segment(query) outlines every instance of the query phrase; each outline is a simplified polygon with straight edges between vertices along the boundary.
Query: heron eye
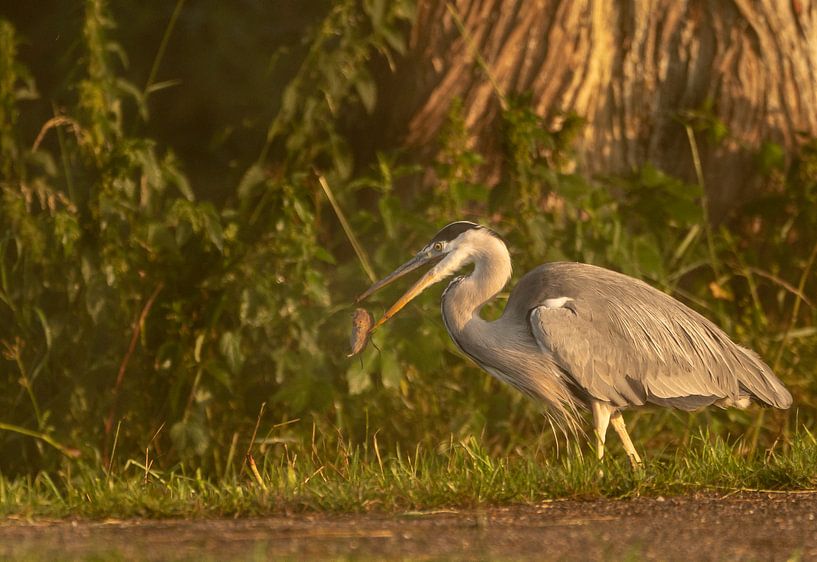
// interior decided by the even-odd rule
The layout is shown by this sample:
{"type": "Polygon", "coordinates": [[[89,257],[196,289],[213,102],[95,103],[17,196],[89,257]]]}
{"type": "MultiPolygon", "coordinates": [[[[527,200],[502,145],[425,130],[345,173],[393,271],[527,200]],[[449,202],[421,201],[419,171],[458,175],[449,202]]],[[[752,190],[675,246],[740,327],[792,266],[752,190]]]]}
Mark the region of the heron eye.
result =
{"type": "Polygon", "coordinates": [[[434,244],[433,249],[438,252],[442,250],[443,248],[443,244],[440,242],[438,242],[434,244]]]}

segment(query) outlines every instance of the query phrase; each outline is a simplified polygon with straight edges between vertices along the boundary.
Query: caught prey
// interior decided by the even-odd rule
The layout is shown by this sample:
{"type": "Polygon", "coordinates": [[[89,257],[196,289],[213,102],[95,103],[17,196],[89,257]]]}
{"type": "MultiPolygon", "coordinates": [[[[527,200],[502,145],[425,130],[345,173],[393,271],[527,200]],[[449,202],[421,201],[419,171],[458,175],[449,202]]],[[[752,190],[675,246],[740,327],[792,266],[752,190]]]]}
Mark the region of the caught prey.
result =
{"type": "Polygon", "coordinates": [[[370,337],[370,333],[373,323],[372,315],[366,310],[358,307],[354,312],[352,318],[352,330],[350,338],[350,345],[351,351],[346,357],[351,357],[361,352],[366,346],[370,337]]]}

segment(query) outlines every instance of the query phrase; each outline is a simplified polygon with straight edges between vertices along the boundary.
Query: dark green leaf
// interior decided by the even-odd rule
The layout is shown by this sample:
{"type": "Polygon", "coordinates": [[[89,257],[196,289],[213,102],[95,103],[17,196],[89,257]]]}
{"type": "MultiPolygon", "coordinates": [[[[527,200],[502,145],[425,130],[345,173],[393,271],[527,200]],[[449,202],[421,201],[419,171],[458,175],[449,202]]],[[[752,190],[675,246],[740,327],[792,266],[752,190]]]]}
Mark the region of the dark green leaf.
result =
{"type": "Polygon", "coordinates": [[[354,84],[360,100],[368,114],[372,114],[375,108],[377,97],[377,89],[374,80],[367,70],[360,73],[356,82],[354,84]]]}

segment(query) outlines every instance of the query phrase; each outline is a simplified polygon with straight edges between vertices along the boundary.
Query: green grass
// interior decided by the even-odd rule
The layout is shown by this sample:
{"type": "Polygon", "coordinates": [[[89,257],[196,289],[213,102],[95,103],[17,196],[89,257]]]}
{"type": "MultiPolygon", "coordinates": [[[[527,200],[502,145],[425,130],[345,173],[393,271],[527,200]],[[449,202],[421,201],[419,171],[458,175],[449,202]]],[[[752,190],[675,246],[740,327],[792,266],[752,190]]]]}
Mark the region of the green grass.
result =
{"type": "Polygon", "coordinates": [[[0,516],[41,517],[180,517],[243,516],[304,511],[407,511],[537,502],[558,498],[624,498],[642,495],[673,495],[705,490],[805,490],[817,488],[817,439],[804,428],[785,443],[755,455],[741,455],[741,446],[700,434],[688,447],[667,455],[646,455],[644,467],[633,472],[621,452],[615,449],[601,464],[575,447],[556,458],[534,453],[498,458],[489,455],[476,439],[447,443],[434,450],[380,451],[376,439],[356,447],[343,444],[330,450],[315,444],[297,447],[283,447],[258,458],[262,487],[247,468],[223,479],[212,479],[180,469],[145,472],[143,464],[132,459],[109,475],[98,466],[72,464],[73,469],[15,479],[0,477],[0,516]]]}

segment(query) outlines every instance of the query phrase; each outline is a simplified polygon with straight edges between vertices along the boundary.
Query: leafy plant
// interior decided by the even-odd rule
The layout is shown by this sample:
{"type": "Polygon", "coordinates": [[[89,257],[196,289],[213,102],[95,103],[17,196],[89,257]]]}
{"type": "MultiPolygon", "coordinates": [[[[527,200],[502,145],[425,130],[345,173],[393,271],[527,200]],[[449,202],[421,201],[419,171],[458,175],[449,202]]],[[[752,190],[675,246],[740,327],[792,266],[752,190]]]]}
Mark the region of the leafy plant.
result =
{"type": "MultiPolygon", "coordinates": [[[[447,336],[438,313],[439,291],[430,291],[375,334],[373,346],[358,361],[345,358],[351,302],[375,275],[392,271],[447,221],[468,218],[490,223],[507,238],[518,273],[553,259],[587,261],[648,279],[708,315],[763,354],[795,392],[800,424],[815,419],[815,312],[815,141],[806,139],[790,165],[772,142],[758,147],[758,170],[768,181],[767,196],[716,229],[707,222],[703,181],[683,182],[650,165],[615,176],[589,177],[575,170],[572,146],[585,125],[580,116],[559,112],[539,116],[525,96],[507,97],[495,139],[503,154],[497,186],[486,184],[484,170],[491,159],[469,145],[470,134],[459,101],[452,104],[436,160],[425,170],[399,149],[377,152],[373,162],[355,161],[349,131],[383,104],[372,68],[400,64],[415,3],[345,0],[328,5],[323,18],[305,37],[299,66],[270,108],[278,108],[236,186],[227,183],[222,201],[201,200],[178,155],[140,131],[150,130],[144,89],[134,87],[108,6],[103,0],[86,0],[82,29],[76,38],[82,54],[66,77],[66,98],[32,133],[34,78],[19,62],[14,27],[0,20],[0,388],[0,469],[5,475],[74,466],[76,454],[112,474],[147,449],[155,471],[194,471],[226,477],[241,469],[243,452],[254,447],[284,460],[286,444],[305,444],[318,433],[328,446],[367,443],[375,430],[383,448],[445,450],[449,442],[480,434],[480,449],[469,452],[491,464],[490,455],[530,448],[550,456],[557,444],[536,406],[465,362],[447,336]]],[[[784,416],[708,411],[691,418],[663,411],[634,413],[630,426],[653,449],[692,439],[704,423],[719,435],[749,431],[748,449],[786,434],[794,421],[784,416]]],[[[685,120],[696,134],[715,128],[714,143],[727,136],[705,107],[685,120]]],[[[397,287],[374,296],[370,306],[375,313],[394,302],[397,287]]]]}

